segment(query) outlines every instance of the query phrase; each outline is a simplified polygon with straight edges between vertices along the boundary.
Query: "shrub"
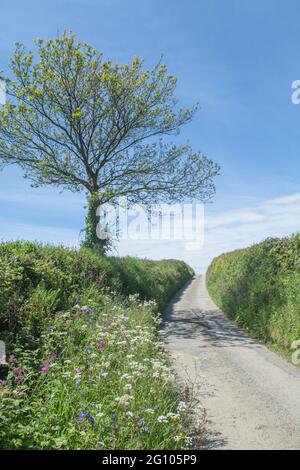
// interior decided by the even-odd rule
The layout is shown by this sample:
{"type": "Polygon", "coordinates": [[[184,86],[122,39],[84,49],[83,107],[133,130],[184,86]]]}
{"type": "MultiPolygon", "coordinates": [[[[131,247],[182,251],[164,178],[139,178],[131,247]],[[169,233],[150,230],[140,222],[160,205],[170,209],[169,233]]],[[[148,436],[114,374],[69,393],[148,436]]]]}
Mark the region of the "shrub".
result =
{"type": "MultiPolygon", "coordinates": [[[[141,300],[155,300],[160,309],[192,275],[192,270],[184,262],[172,260],[153,261],[127,257],[105,257],[88,250],[84,249],[78,251],[61,247],[45,246],[30,242],[0,243],[0,330],[16,331],[28,327],[28,322],[38,326],[46,316],[54,315],[58,311],[67,309],[76,303],[76,299],[88,288],[93,286],[101,293],[104,288],[113,290],[119,295],[124,297],[133,294],[139,294],[141,300]],[[32,318],[38,315],[42,318],[32,318]]],[[[37,332],[35,327],[35,337],[37,332]]]]}
{"type": "Polygon", "coordinates": [[[256,337],[282,351],[287,353],[293,341],[300,338],[300,234],[288,238],[278,239],[270,239],[245,249],[239,250],[222,255],[214,259],[207,272],[207,286],[210,294],[218,306],[241,326],[246,329],[256,337]]]}

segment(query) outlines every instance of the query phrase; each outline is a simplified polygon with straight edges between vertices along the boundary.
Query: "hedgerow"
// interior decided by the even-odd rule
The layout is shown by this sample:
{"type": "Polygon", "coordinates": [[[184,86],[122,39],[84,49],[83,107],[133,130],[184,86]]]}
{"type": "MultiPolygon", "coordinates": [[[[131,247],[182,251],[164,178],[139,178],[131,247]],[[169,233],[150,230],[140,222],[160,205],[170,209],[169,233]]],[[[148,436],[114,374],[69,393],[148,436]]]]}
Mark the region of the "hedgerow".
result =
{"type": "Polygon", "coordinates": [[[293,341],[300,339],[300,234],[281,239],[270,239],[245,249],[239,250],[222,255],[214,259],[207,272],[207,286],[210,294],[218,306],[241,326],[247,330],[257,338],[286,354],[290,352],[291,345],[293,341]]]}
{"type": "Polygon", "coordinates": [[[158,310],[193,273],[185,263],[174,261],[155,262],[130,258],[102,257],[88,250],[74,250],[31,243],[14,242],[0,244],[0,308],[1,340],[5,340],[7,351],[7,366],[1,368],[0,399],[0,449],[147,449],[186,448],[192,443],[186,431],[190,417],[191,399],[181,402],[175,389],[158,329],[160,318],[158,310]]]}

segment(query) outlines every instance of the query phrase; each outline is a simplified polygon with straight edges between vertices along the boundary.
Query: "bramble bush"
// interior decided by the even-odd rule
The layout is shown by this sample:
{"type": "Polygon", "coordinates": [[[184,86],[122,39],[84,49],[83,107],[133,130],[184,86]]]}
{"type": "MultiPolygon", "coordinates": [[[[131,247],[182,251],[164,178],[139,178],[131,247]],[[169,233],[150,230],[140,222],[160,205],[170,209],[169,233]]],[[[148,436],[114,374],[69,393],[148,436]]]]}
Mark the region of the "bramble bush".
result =
{"type": "Polygon", "coordinates": [[[0,244],[0,285],[1,338],[7,342],[8,365],[0,383],[0,449],[168,449],[185,448],[191,445],[192,437],[186,435],[194,405],[191,398],[181,401],[174,386],[158,329],[160,318],[158,310],[193,273],[183,262],[171,261],[154,262],[129,258],[103,258],[87,250],[73,250],[30,243],[13,242],[0,244]]]}
{"type": "Polygon", "coordinates": [[[285,354],[289,353],[292,342],[300,338],[300,234],[281,239],[268,239],[263,242],[250,247],[222,255],[214,259],[207,272],[207,285],[209,293],[218,306],[241,326],[247,330],[259,339],[285,354]]]}

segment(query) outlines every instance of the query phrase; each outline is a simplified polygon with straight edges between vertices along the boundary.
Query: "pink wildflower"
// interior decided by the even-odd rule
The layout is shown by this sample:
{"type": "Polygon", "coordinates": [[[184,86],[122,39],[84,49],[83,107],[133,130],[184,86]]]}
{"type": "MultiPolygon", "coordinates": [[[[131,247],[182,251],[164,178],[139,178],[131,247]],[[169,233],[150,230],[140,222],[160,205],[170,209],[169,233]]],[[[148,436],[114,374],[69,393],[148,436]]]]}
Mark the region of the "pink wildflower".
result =
{"type": "Polygon", "coordinates": [[[105,344],[106,343],[102,340],[97,340],[96,343],[96,345],[98,352],[102,352],[104,348],[105,344]]]}

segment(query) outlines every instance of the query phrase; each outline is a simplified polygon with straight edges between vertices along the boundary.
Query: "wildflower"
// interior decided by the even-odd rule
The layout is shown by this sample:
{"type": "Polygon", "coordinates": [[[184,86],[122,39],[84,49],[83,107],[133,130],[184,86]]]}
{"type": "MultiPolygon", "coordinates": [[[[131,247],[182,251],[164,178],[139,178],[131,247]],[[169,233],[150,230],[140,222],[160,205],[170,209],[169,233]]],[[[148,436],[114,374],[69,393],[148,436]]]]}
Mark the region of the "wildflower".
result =
{"type": "Polygon", "coordinates": [[[145,421],[142,417],[142,419],[139,419],[138,424],[140,426],[145,426],[145,421]]]}
{"type": "Polygon", "coordinates": [[[51,364],[54,364],[55,363],[57,359],[57,355],[56,354],[52,354],[50,357],[50,360],[49,360],[51,364]]]}
{"type": "Polygon", "coordinates": [[[149,433],[150,431],[151,430],[147,427],[145,426],[140,429],[140,433],[149,433]]]}
{"type": "Polygon", "coordinates": [[[95,281],[97,285],[101,285],[103,282],[103,277],[101,276],[97,276],[95,280],[95,281]]]}
{"type": "Polygon", "coordinates": [[[102,449],[103,447],[103,441],[99,441],[98,444],[98,449],[102,449]]]}
{"type": "Polygon", "coordinates": [[[180,420],[180,415],[178,414],[172,413],[168,413],[167,416],[167,418],[169,418],[174,421],[178,420],[179,418],[180,420]]]}
{"type": "Polygon", "coordinates": [[[79,387],[81,383],[80,379],[77,379],[75,382],[76,387],[79,387]]]}
{"type": "Polygon", "coordinates": [[[48,360],[44,360],[40,366],[40,371],[45,374],[47,374],[49,371],[49,362],[48,360]]]}
{"type": "Polygon", "coordinates": [[[186,411],[187,405],[186,407],[186,403],[181,401],[182,402],[179,402],[177,410],[179,414],[180,413],[186,411]]]}
{"type": "Polygon", "coordinates": [[[1,380],[0,382],[4,389],[4,390],[8,390],[9,386],[8,388],[8,381],[6,380],[1,380]]]}
{"type": "Polygon", "coordinates": [[[90,414],[86,411],[82,411],[82,413],[81,411],[77,419],[80,422],[87,418],[89,415],[90,414]]]}
{"type": "Polygon", "coordinates": [[[64,377],[71,377],[72,375],[73,374],[69,371],[65,371],[67,372],[63,372],[61,375],[64,377]]]}
{"type": "Polygon", "coordinates": [[[159,423],[164,423],[168,422],[168,418],[165,416],[162,415],[158,417],[157,420],[159,423]]]}
{"type": "Polygon", "coordinates": [[[124,374],[120,377],[121,379],[122,380],[131,379],[132,377],[130,374],[126,373],[124,374]]]}
{"type": "Polygon", "coordinates": [[[117,401],[120,406],[124,405],[124,406],[128,405],[131,400],[133,400],[134,397],[130,395],[125,394],[125,395],[116,398],[115,401],[117,401]]]}
{"type": "Polygon", "coordinates": [[[100,403],[93,403],[93,404],[96,408],[101,409],[102,408],[102,404],[100,403]]]}
{"type": "Polygon", "coordinates": [[[98,351],[98,352],[102,352],[104,348],[105,344],[104,340],[97,340],[96,343],[96,347],[98,351]]]}
{"type": "Polygon", "coordinates": [[[51,333],[55,332],[56,329],[55,326],[50,326],[48,331],[51,333]]]}
{"type": "Polygon", "coordinates": [[[127,416],[131,418],[135,415],[130,411],[127,411],[126,413],[126,417],[127,416]]]}
{"type": "Polygon", "coordinates": [[[94,418],[88,411],[84,410],[79,415],[77,419],[78,422],[83,422],[84,420],[88,420],[93,428],[95,427],[95,420],[94,418]]]}
{"type": "Polygon", "coordinates": [[[25,380],[25,377],[21,375],[17,375],[19,376],[14,377],[14,383],[16,384],[21,382],[25,380]]]}
{"type": "Polygon", "coordinates": [[[115,412],[113,412],[112,415],[112,420],[115,421],[117,417],[117,413],[115,412]]]}
{"type": "Polygon", "coordinates": [[[190,397],[190,389],[188,385],[185,385],[184,392],[184,398],[186,402],[189,401],[190,397]]]}
{"type": "Polygon", "coordinates": [[[16,358],[15,355],[14,356],[13,354],[9,356],[9,363],[10,367],[14,367],[16,358]]]}
{"type": "Polygon", "coordinates": [[[94,307],[82,306],[81,308],[81,312],[85,313],[90,315],[91,314],[95,313],[95,309],[94,307]]]}
{"type": "Polygon", "coordinates": [[[131,390],[132,388],[132,384],[128,384],[130,383],[127,384],[123,387],[128,390],[131,390]]]}
{"type": "Polygon", "coordinates": [[[93,307],[89,307],[86,311],[86,313],[91,315],[91,314],[95,313],[96,309],[93,307]]]}

